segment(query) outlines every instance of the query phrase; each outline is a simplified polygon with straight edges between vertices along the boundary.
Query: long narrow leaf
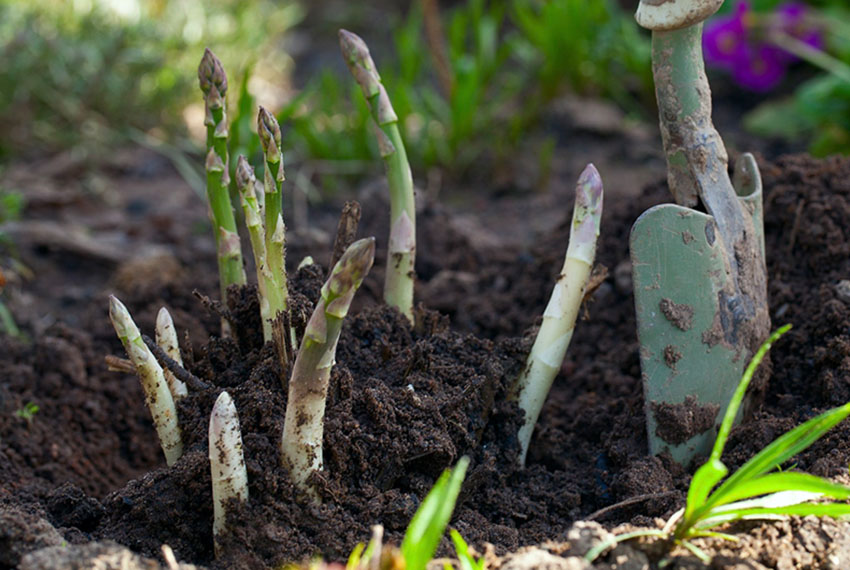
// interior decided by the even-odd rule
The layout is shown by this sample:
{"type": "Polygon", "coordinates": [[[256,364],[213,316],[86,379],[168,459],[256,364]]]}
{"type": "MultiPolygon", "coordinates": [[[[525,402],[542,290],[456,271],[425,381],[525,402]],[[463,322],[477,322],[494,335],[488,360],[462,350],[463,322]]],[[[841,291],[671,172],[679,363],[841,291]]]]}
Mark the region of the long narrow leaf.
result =
{"type": "Polygon", "coordinates": [[[815,493],[835,499],[842,500],[850,499],[850,488],[807,473],[793,472],[784,472],[780,473],[772,473],[744,482],[729,490],[719,499],[713,502],[714,511],[721,506],[745,499],[786,491],[799,491],[815,493]]]}
{"type": "Polygon", "coordinates": [[[454,545],[461,570],[484,570],[485,564],[485,560],[483,557],[476,561],[474,557],[469,552],[469,548],[462,536],[457,530],[451,529],[449,534],[454,545]]]}
{"type": "Polygon", "coordinates": [[[709,508],[727,502],[724,497],[730,493],[738,486],[773,469],[792,457],[805,450],[829,430],[850,415],[850,403],[828,411],[804,423],[779,437],[748,461],[722,484],[708,499],[705,508],[709,508]]]}
{"type": "Polygon", "coordinates": [[[407,570],[424,570],[437,548],[446,526],[450,520],[469,462],[468,457],[462,457],[453,470],[446,470],[440,477],[432,489],[422,502],[410,523],[405,534],[401,547],[402,556],[405,560],[407,570]]]}
{"type": "Polygon", "coordinates": [[[734,421],[750,382],[756,370],[773,343],[777,340],[791,328],[792,324],[787,324],[775,331],[760,347],[750,361],[728,405],[712,450],[711,458],[719,460],[722,454],[734,421]]]}
{"type": "Polygon", "coordinates": [[[761,519],[772,520],[786,516],[808,516],[812,515],[818,517],[827,516],[838,518],[850,516],[850,504],[842,503],[812,504],[803,503],[783,507],[742,509],[729,511],[701,522],[697,525],[697,529],[706,528],[731,521],[744,519],[749,520],[757,520],[761,519]]]}
{"type": "Polygon", "coordinates": [[[683,519],[687,521],[691,520],[694,514],[701,510],[710,492],[719,481],[728,474],[728,469],[719,459],[711,458],[695,472],[695,473],[689,486],[686,503],[686,507],[683,519]]]}

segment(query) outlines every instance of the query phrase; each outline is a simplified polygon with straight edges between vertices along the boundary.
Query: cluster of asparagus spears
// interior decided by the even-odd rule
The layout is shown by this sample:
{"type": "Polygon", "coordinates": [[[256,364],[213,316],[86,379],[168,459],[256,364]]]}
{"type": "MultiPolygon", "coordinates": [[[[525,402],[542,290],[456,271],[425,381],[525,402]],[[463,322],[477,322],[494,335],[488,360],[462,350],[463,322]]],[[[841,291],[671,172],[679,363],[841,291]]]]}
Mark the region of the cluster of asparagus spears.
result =
{"type": "MultiPolygon", "coordinates": [[[[257,271],[257,287],[265,341],[275,345],[284,373],[291,368],[290,378],[281,378],[288,397],[280,449],[282,463],[295,485],[314,501],[320,500],[308,481],[311,472],[322,469],[323,420],[329,380],[342,325],[356,291],[373,264],[375,249],[374,237],[352,242],[334,265],[300,339],[288,319],[289,304],[285,263],[286,228],[281,211],[281,196],[284,173],[280,128],[273,114],[260,107],[257,125],[265,160],[262,188],[245,156],[238,157],[235,177],[257,271]]],[[[593,263],[602,209],[602,182],[596,169],[590,164],[579,177],[570,241],[564,265],[545,311],[539,333],[524,368],[516,380],[512,396],[526,413],[519,435],[522,449],[518,462],[524,464],[534,424],[567,350],[593,263]]],[[[355,34],[341,30],[340,43],[343,55],[371,108],[390,187],[391,217],[384,299],[413,322],[415,242],[415,217],[413,181],[394,110],[364,41],[355,34]]],[[[157,318],[156,342],[146,343],[126,308],[116,297],[110,297],[110,318],[141,381],[168,467],[181,457],[183,445],[175,402],[189,393],[186,385],[175,374],[182,366],[174,323],[164,307],[157,318]],[[163,354],[171,360],[162,367],[163,354]]],[[[207,146],[207,191],[216,239],[222,299],[229,287],[247,284],[235,218],[229,195],[226,104],[227,78],[222,65],[210,50],[206,50],[198,71],[206,106],[207,146]]],[[[224,530],[228,500],[247,501],[248,484],[237,410],[230,396],[223,390],[214,404],[209,423],[209,448],[214,504],[214,537],[224,530]]],[[[223,323],[222,334],[229,334],[229,324],[223,323]]]]}

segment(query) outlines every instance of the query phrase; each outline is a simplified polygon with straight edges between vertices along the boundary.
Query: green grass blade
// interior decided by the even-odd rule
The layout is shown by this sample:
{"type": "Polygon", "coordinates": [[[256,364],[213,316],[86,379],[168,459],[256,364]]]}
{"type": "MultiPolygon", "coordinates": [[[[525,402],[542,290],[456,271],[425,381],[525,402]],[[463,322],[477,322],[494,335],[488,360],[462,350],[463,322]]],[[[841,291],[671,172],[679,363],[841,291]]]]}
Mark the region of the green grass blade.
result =
{"type": "Polygon", "coordinates": [[[703,506],[710,492],[719,481],[728,474],[728,469],[719,459],[711,458],[697,470],[692,479],[688,492],[686,504],[686,508],[683,519],[685,521],[691,520],[695,512],[703,506]]]}
{"type": "Polygon", "coordinates": [[[745,481],[731,489],[712,503],[715,508],[742,500],[784,491],[801,491],[815,493],[835,499],[842,500],[850,499],[850,488],[807,473],[795,472],[783,472],[781,473],[772,473],[753,479],[745,481]]]}
{"type": "Polygon", "coordinates": [[[452,514],[469,462],[468,457],[461,457],[454,469],[445,471],[422,502],[410,523],[405,534],[401,547],[402,556],[405,560],[407,570],[424,570],[427,564],[433,556],[452,514]]]}
{"type": "Polygon", "coordinates": [[[468,545],[457,530],[451,528],[450,532],[450,536],[455,548],[461,570],[484,570],[485,564],[484,557],[476,561],[469,551],[468,545]]]}
{"type": "Polygon", "coordinates": [[[779,437],[748,461],[721,485],[708,499],[705,508],[709,508],[726,502],[725,497],[741,484],[757,477],[775,468],[807,448],[821,437],[826,432],[850,415],[850,403],[830,410],[804,423],[779,437]]]}
{"type": "Polygon", "coordinates": [[[734,421],[751,380],[760,363],[775,341],[788,331],[792,325],[787,324],[777,330],[765,341],[752,358],[743,375],[727,408],[712,450],[711,458],[719,460],[722,454],[734,421]]]}
{"type": "Polygon", "coordinates": [[[700,522],[696,529],[706,528],[724,523],[743,519],[752,520],[765,519],[770,520],[785,516],[807,516],[812,515],[820,517],[827,516],[835,518],[850,517],[850,504],[842,503],[815,504],[799,503],[782,507],[762,508],[749,508],[725,511],[704,521],[700,522]]]}

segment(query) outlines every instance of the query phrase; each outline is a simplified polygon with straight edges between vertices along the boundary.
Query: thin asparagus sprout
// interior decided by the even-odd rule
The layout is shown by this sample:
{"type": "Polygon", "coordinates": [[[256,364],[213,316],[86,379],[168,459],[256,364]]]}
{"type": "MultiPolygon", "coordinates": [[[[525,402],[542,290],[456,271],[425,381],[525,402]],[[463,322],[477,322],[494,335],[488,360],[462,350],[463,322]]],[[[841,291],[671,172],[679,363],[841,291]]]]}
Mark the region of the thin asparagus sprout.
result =
{"type": "Polygon", "coordinates": [[[514,388],[514,395],[520,407],[526,414],[518,435],[521,451],[518,459],[520,464],[524,465],[532,433],[542,407],[556,375],[559,371],[572,336],[577,316],[594,260],[603,204],[603,186],[598,170],[590,163],[582,173],[577,184],[576,197],[569,243],[564,264],[544,313],[542,323],[524,368],[517,379],[514,388]]]}
{"type": "Polygon", "coordinates": [[[248,482],[240,426],[236,408],[228,392],[222,392],[218,397],[212,409],[209,426],[209,457],[211,470],[212,492],[214,509],[213,532],[216,557],[221,553],[217,538],[226,526],[226,509],[229,501],[233,499],[243,502],[248,499],[248,482]]]}
{"type": "Polygon", "coordinates": [[[385,162],[390,192],[391,220],[384,294],[386,303],[399,309],[412,323],[413,319],[414,272],[416,239],[415,222],[415,207],[412,175],[398,125],[398,120],[365,42],[357,35],[341,29],[339,33],[341,50],[352,74],[360,86],[370,106],[373,118],[378,126],[377,134],[380,152],[385,162]]]}
{"type": "MultiPolygon", "coordinates": [[[[176,330],[171,316],[168,310],[163,306],[158,313],[156,323],[156,344],[163,349],[166,354],[179,365],[183,367],[176,330]]],[[[179,379],[169,369],[163,369],[164,375],[172,395],[176,401],[189,394],[186,384],[179,379]]]]}
{"type": "Polygon", "coordinates": [[[272,304],[269,296],[279,296],[279,291],[276,286],[271,272],[267,263],[267,254],[265,238],[265,230],[262,219],[262,209],[259,205],[257,198],[256,185],[257,181],[253,169],[244,156],[240,156],[237,162],[236,175],[236,185],[239,192],[246,225],[248,230],[257,272],[258,291],[264,338],[267,342],[273,339],[272,322],[275,316],[272,312],[272,304]]]}
{"type": "Polygon", "coordinates": [[[258,118],[258,132],[265,157],[264,193],[264,216],[267,265],[274,284],[274,291],[270,291],[270,312],[273,318],[277,318],[278,314],[286,312],[288,303],[287,277],[285,267],[285,226],[281,212],[282,208],[282,183],[284,179],[284,168],[281,147],[281,130],[275,117],[264,108],[260,106],[258,118]]]}
{"type": "Polygon", "coordinates": [[[143,340],[140,332],[126,307],[115,296],[110,296],[110,319],[141,381],[147,404],[165,456],[167,465],[171,466],[181,457],[183,450],[182,439],[173,398],[161,367],[143,340]]]}
{"type": "Polygon", "coordinates": [[[370,269],[374,259],[374,238],[365,238],[352,244],[333,268],[321,291],[321,297],[305,329],[303,339],[295,361],[288,389],[288,399],[281,448],[283,464],[288,468],[292,481],[314,499],[318,499],[314,491],[306,484],[311,471],[322,469],[322,444],[325,404],[331,370],[335,362],[336,347],[343,322],[355,293],[370,269]]]}
{"type": "Polygon", "coordinates": [[[206,161],[207,183],[207,193],[217,246],[221,293],[222,300],[226,300],[226,290],[232,284],[244,285],[246,281],[236,223],[228,191],[229,182],[227,145],[228,131],[226,112],[227,77],[220,61],[210,50],[206,48],[198,69],[199,84],[204,95],[205,107],[205,124],[207,128],[207,151],[206,161]]]}

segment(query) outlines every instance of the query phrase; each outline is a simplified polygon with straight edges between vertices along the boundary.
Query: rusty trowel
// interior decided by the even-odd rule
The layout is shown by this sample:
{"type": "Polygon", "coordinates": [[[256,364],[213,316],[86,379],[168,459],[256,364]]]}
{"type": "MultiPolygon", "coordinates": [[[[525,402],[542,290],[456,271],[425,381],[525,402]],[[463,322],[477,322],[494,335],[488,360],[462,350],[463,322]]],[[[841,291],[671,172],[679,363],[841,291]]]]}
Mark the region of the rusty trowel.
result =
{"type": "Polygon", "coordinates": [[[751,355],[768,335],[770,324],[767,308],[761,181],[753,156],[742,155],[732,181],[727,170],[727,156],[722,140],[712,124],[710,94],[701,58],[701,21],[692,22],[693,13],[673,13],[666,21],[656,12],[666,4],[643,0],[640,8],[650,7],[655,20],[638,10],[638,22],[653,29],[653,65],[663,142],[668,164],[668,182],[677,204],[658,205],[642,214],[633,226],[630,241],[634,288],[650,450],[654,454],[667,451],[682,465],[709,452],[727,404],[751,355]],[[706,212],[695,209],[700,202],[706,212]]]}

